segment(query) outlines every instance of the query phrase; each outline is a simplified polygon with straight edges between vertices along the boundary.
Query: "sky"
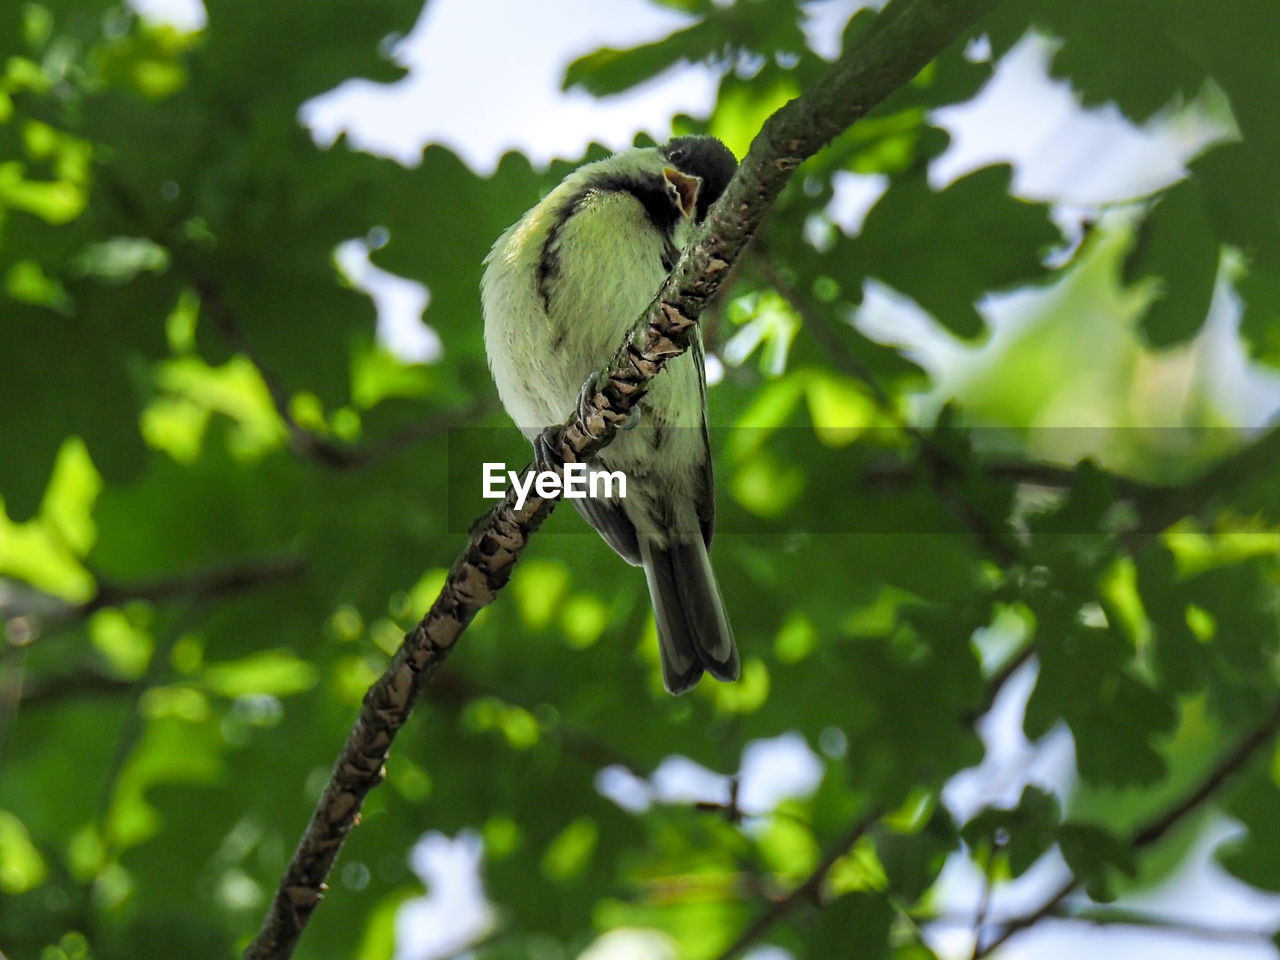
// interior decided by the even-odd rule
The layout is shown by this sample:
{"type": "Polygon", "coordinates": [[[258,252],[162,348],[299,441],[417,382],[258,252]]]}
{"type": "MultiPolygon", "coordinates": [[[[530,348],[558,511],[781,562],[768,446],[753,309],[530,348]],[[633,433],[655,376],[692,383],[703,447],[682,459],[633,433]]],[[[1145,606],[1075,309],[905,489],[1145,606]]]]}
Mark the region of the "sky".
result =
{"type": "MultiPolygon", "coordinates": [[[[343,134],[351,145],[413,167],[427,143],[448,145],[478,174],[490,173],[506,150],[520,150],[536,164],[581,157],[589,143],[628,147],[639,130],[663,141],[677,112],[705,117],[714,101],[718,76],[701,65],[674,69],[627,94],[600,100],[559,87],[567,63],[602,46],[628,47],[662,37],[690,22],[684,15],[644,0],[495,0],[433,0],[412,30],[389,49],[409,75],[386,86],[356,78],[300,106],[299,118],[323,149],[343,134]]],[[[1083,110],[1067,86],[1046,75],[1053,43],[1033,36],[1019,43],[998,65],[993,79],[972,102],[937,111],[933,120],[952,135],[951,147],[929,168],[936,189],[990,162],[1012,163],[1013,190],[1027,199],[1050,201],[1068,237],[1100,204],[1130,200],[1182,178],[1186,161],[1207,144],[1233,133],[1215,115],[1213,91],[1181,111],[1168,111],[1138,129],[1112,107],[1083,110]]],[[[1013,804],[1028,782],[1067,796],[1075,778],[1072,739],[1064,726],[1032,745],[1021,734],[1021,716],[1035,677],[1030,665],[1010,682],[979,729],[987,751],[982,764],[951,779],[942,799],[961,820],[987,803],[1013,804]]],[[[493,923],[480,878],[482,843],[466,830],[455,838],[429,832],[409,856],[428,893],[407,903],[398,916],[397,960],[450,956],[493,923]]],[[[1054,921],[1024,933],[999,954],[1007,960],[1184,960],[1274,960],[1278,952],[1268,944],[1174,938],[1140,928],[1097,927],[1054,921]]],[[[1228,877],[1212,860],[1213,846],[1239,828],[1220,818],[1194,847],[1181,871],[1160,888],[1122,900],[1122,904],[1192,922],[1270,931],[1280,924],[1280,898],[1261,895],[1228,877]]],[[[439,360],[443,348],[429,327],[430,293],[418,283],[373,268],[362,243],[354,239],[335,252],[340,268],[378,304],[380,338],[407,359],[439,360]]],[[[871,283],[856,321],[866,334],[902,346],[942,383],[979,359],[943,334],[937,324],[892,291],[871,283]]],[[[1225,403],[1262,421],[1280,409],[1278,380],[1241,357],[1235,332],[1240,306],[1222,289],[1200,346],[1225,403]]],[[[822,767],[817,752],[797,734],[780,730],[777,737],[749,744],[740,760],[741,804],[750,813],[765,814],[786,797],[814,790],[822,767]]],[[[682,757],[671,757],[643,781],[616,767],[600,771],[596,788],[626,809],[727,797],[730,771],[711,772],[682,757]]],[[[930,943],[944,960],[969,956],[982,878],[963,855],[952,856],[939,881],[938,911],[966,921],[929,927],[930,943]]],[[[1061,860],[1051,855],[1017,881],[996,890],[991,915],[1012,915],[1039,903],[1064,877],[1061,860]]],[[[618,931],[599,939],[579,960],[675,960],[674,944],[651,931],[618,931]]],[[[828,215],[851,234],[887,185],[882,178],[844,175],[828,215]]],[[[805,29],[814,49],[834,57],[843,25],[859,4],[853,0],[814,0],[805,29]]],[[[199,0],[130,0],[145,15],[197,30],[206,16],[199,0]]],[[[984,305],[994,350],[1028,307],[1008,300],[984,305]]],[[[748,960],[788,960],[786,952],[762,946],[748,960]]],[[[836,730],[822,740],[827,751],[842,748],[836,730]]],[[[985,57],[979,41],[969,55],[985,57]]]]}

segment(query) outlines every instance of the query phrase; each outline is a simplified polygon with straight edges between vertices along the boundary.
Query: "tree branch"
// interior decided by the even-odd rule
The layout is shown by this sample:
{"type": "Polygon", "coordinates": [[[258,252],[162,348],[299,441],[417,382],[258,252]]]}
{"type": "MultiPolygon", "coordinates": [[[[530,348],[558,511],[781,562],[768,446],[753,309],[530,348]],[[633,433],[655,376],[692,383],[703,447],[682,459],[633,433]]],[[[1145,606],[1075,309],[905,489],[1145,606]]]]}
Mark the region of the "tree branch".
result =
{"type": "Polygon", "coordinates": [[[1130,552],[1135,552],[1173,523],[1186,516],[1200,512],[1225,492],[1238,490],[1263,476],[1273,473],[1280,458],[1280,423],[1265,432],[1262,436],[1225,457],[1194,479],[1180,486],[1171,488],[1152,488],[1147,499],[1138,501],[1139,525],[1128,546],[1130,552]]]}
{"type": "Polygon", "coordinates": [[[189,596],[205,599],[235,593],[267,584],[300,576],[306,570],[308,563],[304,558],[286,556],[274,559],[248,562],[187,573],[179,576],[131,584],[118,584],[98,578],[98,590],[92,598],[75,609],[82,618],[108,606],[117,606],[133,600],[143,600],[156,603],[189,596]]]}
{"type": "Polygon", "coordinates": [[[848,852],[875,823],[881,814],[878,810],[873,810],[862,817],[829,849],[815,868],[804,881],[784,896],[775,901],[748,926],[740,934],[723,952],[716,956],[716,960],[730,960],[756,941],[763,933],[805,901],[814,901],[818,899],[822,884],[835,863],[848,852]]]}
{"type": "Polygon", "coordinates": [[[118,606],[137,600],[159,603],[187,597],[209,598],[235,593],[301,575],[308,564],[304,558],[285,556],[267,560],[253,561],[136,583],[114,583],[90,569],[98,585],[94,595],[82,603],[70,603],[61,598],[16,581],[0,581],[0,619],[5,620],[7,642],[19,646],[29,643],[50,629],[80,621],[107,607],[118,606]]]}
{"type": "MultiPolygon", "coordinates": [[[[1133,849],[1140,849],[1156,842],[1211,796],[1280,731],[1280,701],[1263,723],[1243,737],[1197,786],[1180,801],[1135,832],[1130,842],[1133,849]]],[[[850,850],[857,841],[871,829],[880,814],[873,812],[854,823],[847,834],[832,847],[803,883],[758,916],[716,960],[730,960],[805,901],[815,899],[822,882],[836,861],[850,850]]],[[[987,920],[990,884],[979,914],[973,955],[974,960],[985,958],[1015,934],[1034,925],[1047,917],[1063,917],[1060,904],[1080,886],[1073,876],[1032,912],[1004,922],[1001,934],[983,947],[978,942],[987,920]]],[[[987,681],[983,701],[988,709],[1010,678],[1029,658],[1033,648],[1027,647],[987,681]]],[[[983,713],[971,711],[962,718],[969,724],[975,723],[983,713]]],[[[971,917],[964,920],[966,924],[975,923],[971,917]]]]}
{"type": "Polygon", "coordinates": [[[289,395],[280,379],[260,361],[248,338],[228,307],[219,289],[210,283],[198,281],[193,285],[202,305],[207,308],[214,325],[227,343],[237,352],[245,356],[257,370],[267,388],[274,407],[287,431],[291,447],[301,454],[320,463],[335,467],[350,467],[350,454],[347,448],[315,433],[299,424],[291,412],[289,395]]]}
{"type": "MultiPolygon", "coordinates": [[[[971,532],[978,544],[1002,567],[1010,567],[1018,558],[1018,551],[989,520],[973,507],[954,483],[955,478],[963,474],[962,468],[921,429],[909,422],[871,371],[840,337],[825,315],[813,305],[777,267],[762,245],[758,245],[758,256],[753,259],[760,275],[777,291],[801,319],[804,326],[844,372],[863,383],[881,410],[913,443],[925,468],[924,474],[942,505],[971,532]]],[[[917,478],[922,471],[912,470],[917,478]]]]}
{"type": "Polygon", "coordinates": [[[461,410],[441,413],[420,423],[410,425],[384,438],[357,445],[336,442],[299,423],[290,409],[290,397],[281,379],[263,363],[243,329],[224,300],[219,289],[208,281],[196,281],[193,286],[225,341],[253,365],[266,386],[276,412],[286,428],[291,449],[301,456],[323,466],[337,470],[357,469],[409,446],[437,436],[454,427],[496,410],[497,404],[494,397],[482,397],[461,410]]]}
{"type": "Polygon", "coordinates": [[[66,700],[81,700],[93,697],[114,697],[131,694],[135,691],[135,682],[89,669],[55,676],[45,676],[27,679],[20,692],[20,700],[23,707],[56,703],[66,700]]]}
{"type": "Polygon", "coordinates": [[[1052,918],[1100,927],[1109,926],[1125,926],[1143,928],[1156,932],[1212,941],[1246,943],[1271,941],[1275,932],[1258,928],[1230,927],[1187,921],[1146,913],[1120,909],[1102,909],[1098,910],[1085,910],[1070,914],[1054,914],[1052,918]]]}
{"type": "MultiPolygon", "coordinates": [[[[560,433],[555,450],[565,462],[587,461],[608,443],[666,362],[684,352],[697,320],[797,166],[926,66],[932,59],[996,5],[996,0],[899,0],[882,12],[883,27],[845,53],[812,88],[771,115],[698,236],[606,369],[607,377],[560,433]]],[[[367,693],[359,715],[282,880],[260,930],[243,955],[248,960],[288,957],[323,893],[324,881],[368,791],[380,781],[390,744],[407,719],[419,689],[445,659],[478,610],[490,602],[508,579],[529,538],[554,507],[554,500],[532,497],[517,511],[513,489],[474,529],[469,543],[454,564],[439,596],[367,693]]]]}
{"type": "MultiPolygon", "coordinates": [[[[1178,802],[1134,832],[1129,843],[1133,850],[1139,850],[1154,844],[1216,793],[1230,777],[1241,770],[1261,748],[1270,742],[1280,729],[1280,701],[1260,725],[1242,737],[1235,747],[1220,760],[1197,786],[1178,802]]],[[[1074,875],[1033,911],[1005,922],[1002,932],[977,955],[980,959],[989,955],[1018,933],[1057,913],[1060,904],[1081,885],[1074,875]]]]}
{"type": "MultiPolygon", "coordinates": [[[[1037,460],[994,459],[977,463],[975,469],[990,480],[1061,489],[1069,488],[1076,482],[1077,472],[1073,466],[1037,460]]],[[[919,469],[910,463],[889,463],[869,465],[858,478],[863,487],[895,489],[911,487],[922,480],[919,469]]],[[[1107,471],[1103,471],[1122,499],[1153,499],[1163,495],[1167,489],[1107,471]]]]}
{"type": "Polygon", "coordinates": [[[994,874],[997,862],[997,856],[1002,848],[998,841],[992,849],[983,874],[983,884],[981,896],[977,912],[973,924],[974,941],[970,955],[970,960],[977,960],[981,955],[981,948],[983,932],[991,904],[994,882],[994,874]]]}
{"type": "MultiPolygon", "coordinates": [[[[1124,926],[1142,928],[1153,932],[1213,941],[1249,943],[1271,941],[1274,931],[1261,928],[1233,927],[1179,920],[1161,915],[1121,908],[1084,909],[1074,912],[1067,912],[1058,907],[1049,913],[1046,919],[1103,927],[1112,926],[1124,926]]],[[[973,914],[966,913],[947,913],[931,915],[915,915],[915,920],[926,926],[945,926],[970,927],[974,922],[973,914]]]]}

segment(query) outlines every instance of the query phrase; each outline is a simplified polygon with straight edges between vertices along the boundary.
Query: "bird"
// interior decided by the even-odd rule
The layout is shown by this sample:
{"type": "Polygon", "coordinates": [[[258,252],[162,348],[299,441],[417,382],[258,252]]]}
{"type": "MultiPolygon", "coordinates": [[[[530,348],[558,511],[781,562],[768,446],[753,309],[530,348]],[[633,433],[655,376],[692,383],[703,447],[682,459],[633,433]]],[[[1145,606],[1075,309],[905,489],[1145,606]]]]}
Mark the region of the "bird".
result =
{"type": "MultiPolygon", "coordinates": [[[[661,146],[633,147],[579,167],[498,237],[484,263],[481,290],[487,358],[502,404],[521,432],[536,446],[545,429],[566,421],[657,291],[738,168],[734,154],[714,136],[679,136],[661,146]]],[[[708,428],[704,348],[696,325],[687,352],[668,361],[615,439],[588,464],[590,470],[623,471],[627,495],[570,500],[588,522],[623,559],[644,569],[657,627],[663,683],[672,695],[691,690],[705,671],[723,682],[739,678],[741,659],[708,554],[714,526],[714,489],[708,428]]]]}

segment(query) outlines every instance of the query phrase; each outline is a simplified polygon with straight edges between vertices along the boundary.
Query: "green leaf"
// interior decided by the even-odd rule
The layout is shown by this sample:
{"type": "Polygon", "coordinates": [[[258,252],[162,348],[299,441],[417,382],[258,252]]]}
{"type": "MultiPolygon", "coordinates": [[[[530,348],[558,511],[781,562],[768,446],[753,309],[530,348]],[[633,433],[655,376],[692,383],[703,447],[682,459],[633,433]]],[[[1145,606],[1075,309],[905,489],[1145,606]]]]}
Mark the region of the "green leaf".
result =
{"type": "Polygon", "coordinates": [[[961,337],[976,337],[983,326],[974,304],[984,293],[1040,278],[1045,272],[1040,259],[1058,239],[1058,232],[1048,219],[1046,207],[1015,200],[1009,194],[1010,168],[996,165],[967,175],[940,192],[932,191],[922,174],[912,173],[897,179],[871,210],[857,239],[838,244],[832,255],[843,262],[857,265],[859,272],[878,279],[911,298],[948,329],[961,337]]]}
{"type": "Polygon", "coordinates": [[[1057,840],[1063,857],[1077,879],[1083,884],[1090,898],[1097,902],[1110,902],[1116,898],[1107,875],[1110,870],[1118,870],[1128,876],[1135,874],[1134,851],[1125,841],[1111,833],[1093,825],[1066,823],[1058,827],[1057,840]]]}
{"type": "Polygon", "coordinates": [[[29,833],[21,821],[9,811],[0,810],[0,890],[11,896],[24,893],[41,885],[47,877],[47,866],[39,851],[32,843],[29,833]]]}
{"type": "Polygon", "coordinates": [[[1172,731],[1177,716],[1170,699],[1129,672],[1132,649],[1118,628],[1093,628],[1078,623],[1065,625],[1065,635],[1043,635],[1043,623],[1035,646],[1040,658],[1040,673],[1026,712],[1025,725],[1028,736],[1034,739],[1044,735],[1059,717],[1068,723],[1075,741],[1077,764],[1081,777],[1092,783],[1119,785],[1156,783],[1165,773],[1165,763],[1151,744],[1158,735],[1172,731]]]}
{"type": "Polygon", "coordinates": [[[290,696],[310,689],[318,680],[318,671],[314,665],[282,650],[268,650],[234,661],[216,662],[205,664],[203,680],[214,693],[227,697],[255,694],[267,694],[277,696],[290,696]]]}
{"type": "Polygon", "coordinates": [[[745,157],[750,145],[766,119],[784,104],[799,94],[795,78],[787,73],[779,73],[770,78],[754,77],[750,83],[735,81],[730,74],[722,84],[715,110],[710,122],[708,132],[722,141],[737,158],[745,157]]]}
{"type": "Polygon", "coordinates": [[[1207,217],[1201,192],[1193,181],[1184,181],[1165,193],[1139,228],[1134,247],[1126,264],[1126,279],[1131,282],[1155,277],[1154,298],[1143,319],[1143,328],[1149,342],[1156,347],[1165,347],[1184,341],[1198,332],[1206,320],[1218,270],[1220,242],[1207,217]]]}
{"type": "Polygon", "coordinates": [[[1247,275],[1238,281],[1237,289],[1246,304],[1241,324],[1241,332],[1247,341],[1252,355],[1274,367],[1280,364],[1280,271],[1257,262],[1250,269],[1247,275]]]}
{"type": "Polygon", "coordinates": [[[814,928],[806,935],[805,940],[815,956],[833,957],[850,955],[855,951],[860,960],[876,960],[889,956],[890,950],[889,940],[890,930],[895,915],[893,907],[886,896],[866,893],[851,893],[840,897],[825,905],[814,928]]]}
{"type": "Polygon", "coordinates": [[[563,882],[579,876],[587,867],[597,843],[598,827],[590,818],[578,818],[565,827],[546,850],[542,859],[542,872],[550,879],[563,882]]]}
{"type": "Polygon", "coordinates": [[[676,32],[662,40],[626,50],[604,48],[579,58],[567,66],[561,89],[581,88],[595,96],[605,96],[626,91],[677,64],[700,60],[721,47],[723,42],[715,21],[707,19],[676,32]]]}
{"type": "Polygon", "coordinates": [[[961,828],[961,836],[969,846],[982,851],[985,858],[1000,856],[1007,859],[1011,876],[1016,878],[1022,875],[1051,848],[1056,839],[1061,813],[1057,797],[1034,786],[1026,786],[1016,808],[1011,810],[985,809],[961,828]]]}
{"type": "Polygon", "coordinates": [[[766,828],[757,840],[758,849],[766,865],[771,871],[792,882],[802,881],[813,869],[821,855],[821,851],[811,829],[784,813],[771,818],[766,828]]]}
{"type": "Polygon", "coordinates": [[[1247,833],[1242,837],[1227,841],[1216,856],[1224,867],[1240,880],[1260,889],[1274,892],[1280,889],[1280,786],[1263,771],[1254,769],[1230,790],[1226,811],[1245,826],[1247,833]]]}
{"type": "Polygon", "coordinates": [[[1068,78],[1087,105],[1115,102],[1134,121],[1142,121],[1176,97],[1192,99],[1207,75],[1201,45],[1195,42],[1205,15],[1212,15],[1207,3],[1161,3],[1156,0],[1136,0],[1118,5],[1100,0],[1040,0],[1035,6],[1036,24],[1066,40],[1053,57],[1054,74],[1068,78]]]}

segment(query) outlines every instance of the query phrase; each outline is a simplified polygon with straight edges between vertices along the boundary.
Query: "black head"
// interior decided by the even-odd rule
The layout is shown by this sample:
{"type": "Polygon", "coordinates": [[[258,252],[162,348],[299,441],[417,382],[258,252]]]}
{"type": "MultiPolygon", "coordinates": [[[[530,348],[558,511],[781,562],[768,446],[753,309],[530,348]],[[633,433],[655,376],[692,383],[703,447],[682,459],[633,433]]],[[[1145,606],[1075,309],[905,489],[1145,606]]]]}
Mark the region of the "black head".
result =
{"type": "Polygon", "coordinates": [[[709,208],[722,194],[737,169],[738,163],[727,147],[717,138],[709,136],[683,136],[672,140],[660,149],[663,157],[681,171],[701,178],[702,183],[698,193],[695,220],[700,223],[704,220],[709,208]]]}

